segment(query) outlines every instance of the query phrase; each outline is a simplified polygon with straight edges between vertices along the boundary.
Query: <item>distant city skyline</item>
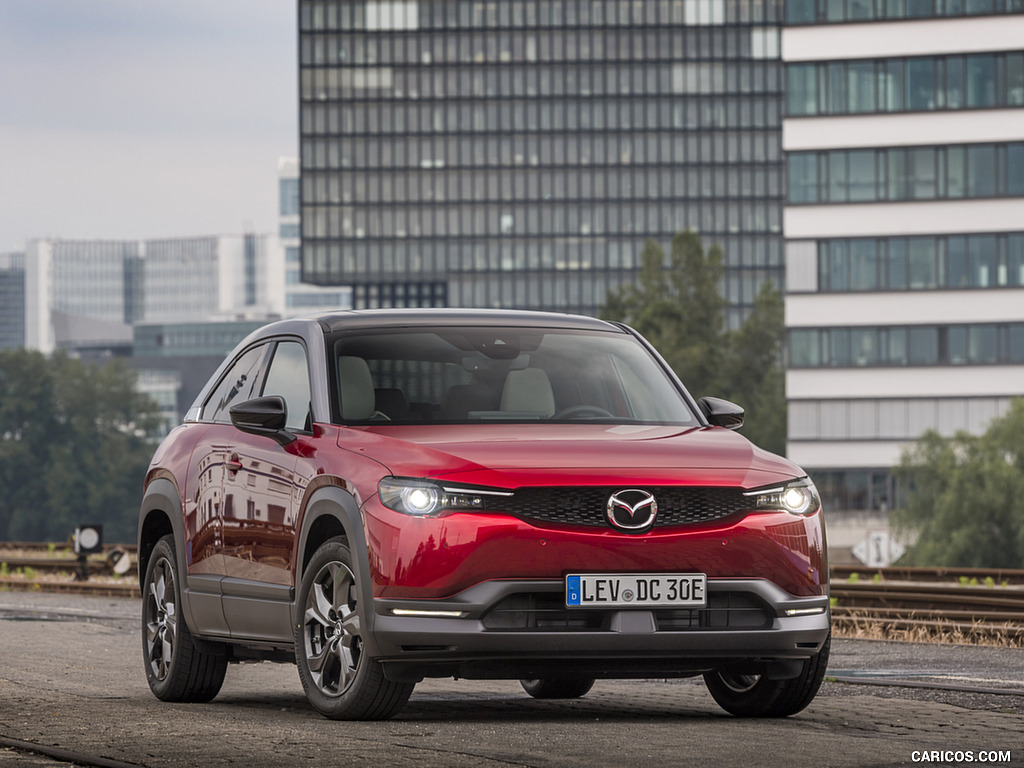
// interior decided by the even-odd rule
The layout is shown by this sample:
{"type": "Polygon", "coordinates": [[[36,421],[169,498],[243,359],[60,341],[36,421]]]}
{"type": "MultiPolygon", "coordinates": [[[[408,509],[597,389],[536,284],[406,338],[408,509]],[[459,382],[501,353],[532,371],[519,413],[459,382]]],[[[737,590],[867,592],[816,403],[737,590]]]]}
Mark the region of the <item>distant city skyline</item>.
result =
{"type": "Polygon", "coordinates": [[[0,252],[22,250],[29,238],[152,238],[276,231],[278,224],[278,158],[297,155],[295,4],[278,0],[181,0],[172,4],[135,3],[130,0],[34,0],[30,3],[0,3],[0,172],[0,252]]]}

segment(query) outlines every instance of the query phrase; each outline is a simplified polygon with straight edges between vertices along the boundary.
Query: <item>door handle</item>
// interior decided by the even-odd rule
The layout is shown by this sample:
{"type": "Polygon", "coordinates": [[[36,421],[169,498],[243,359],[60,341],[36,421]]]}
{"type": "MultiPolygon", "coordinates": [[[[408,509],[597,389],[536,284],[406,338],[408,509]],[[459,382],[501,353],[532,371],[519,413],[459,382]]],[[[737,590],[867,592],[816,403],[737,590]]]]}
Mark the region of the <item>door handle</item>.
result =
{"type": "Polygon", "coordinates": [[[233,454],[230,458],[226,460],[225,465],[226,468],[229,473],[234,474],[242,469],[243,465],[237,454],[233,454]]]}

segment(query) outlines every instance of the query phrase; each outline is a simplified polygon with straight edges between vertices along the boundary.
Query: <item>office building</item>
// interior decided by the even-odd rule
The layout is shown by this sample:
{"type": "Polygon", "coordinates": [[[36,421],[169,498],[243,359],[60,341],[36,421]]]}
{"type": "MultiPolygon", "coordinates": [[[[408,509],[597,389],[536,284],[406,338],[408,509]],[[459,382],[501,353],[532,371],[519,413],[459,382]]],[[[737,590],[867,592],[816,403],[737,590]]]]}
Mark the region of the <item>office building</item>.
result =
{"type": "Polygon", "coordinates": [[[787,283],[789,456],[812,472],[828,509],[874,513],[880,525],[899,495],[891,470],[905,448],[929,428],[949,437],[959,430],[978,434],[1017,397],[1024,395],[1024,4],[1018,0],[789,0],[781,47],[788,84],[782,142],[787,156],[788,197],[784,214],[787,283]]]}
{"type": "Polygon", "coordinates": [[[284,303],[284,258],[277,236],[245,235],[142,240],[101,240],[89,241],[42,239],[29,241],[25,257],[25,346],[47,352],[57,349],[108,349],[126,355],[132,344],[132,326],[140,322],[165,323],[281,317],[284,303]]]}
{"type": "Polygon", "coordinates": [[[14,252],[0,254],[0,349],[19,348],[25,346],[25,258],[23,253],[14,252]]]}
{"type": "Polygon", "coordinates": [[[311,284],[352,286],[355,307],[412,306],[522,307],[597,313],[609,290],[634,280],[639,253],[648,237],[668,244],[674,232],[697,229],[706,245],[720,243],[726,255],[725,293],[735,326],[763,281],[782,282],[781,204],[783,181],[780,135],[783,82],[779,45],[782,0],[418,0],[299,0],[301,221],[302,279],[311,284]]]}
{"type": "Polygon", "coordinates": [[[346,286],[318,286],[302,282],[300,248],[299,168],[297,158],[281,158],[278,167],[279,191],[279,236],[284,255],[285,265],[284,283],[285,289],[285,316],[293,316],[336,309],[349,309],[352,305],[352,290],[346,286]]]}

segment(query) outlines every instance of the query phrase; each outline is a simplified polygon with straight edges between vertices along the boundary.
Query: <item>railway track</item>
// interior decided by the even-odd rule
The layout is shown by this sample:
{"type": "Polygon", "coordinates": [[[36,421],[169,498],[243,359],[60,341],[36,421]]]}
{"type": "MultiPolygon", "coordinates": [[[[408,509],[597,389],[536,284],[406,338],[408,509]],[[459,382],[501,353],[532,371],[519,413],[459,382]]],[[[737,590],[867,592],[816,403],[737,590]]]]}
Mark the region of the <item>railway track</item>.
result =
{"type": "Polygon", "coordinates": [[[136,547],[131,545],[108,545],[100,553],[87,556],[85,562],[88,580],[76,579],[81,563],[70,546],[48,543],[11,542],[0,544],[0,589],[27,591],[61,592],[121,597],[140,597],[135,569],[136,547]],[[128,556],[130,565],[124,574],[116,574],[114,566],[119,556],[128,556]]]}
{"type": "Polygon", "coordinates": [[[1019,645],[1024,644],[1024,571],[979,569],[953,569],[893,568],[867,572],[833,568],[831,575],[832,623],[841,631],[865,631],[882,636],[894,635],[927,637],[936,635],[973,640],[995,640],[1019,645]]]}
{"type": "MultiPolygon", "coordinates": [[[[896,568],[870,569],[842,566],[831,569],[832,619],[839,631],[871,630],[875,634],[916,633],[924,637],[935,634],[970,639],[997,638],[1019,644],[1024,643],[1024,570],[964,568],[896,568]]],[[[87,557],[88,581],[74,580],[79,562],[69,548],[51,544],[11,543],[0,544],[0,589],[54,591],[113,596],[139,597],[134,565],[135,546],[109,546],[100,554],[87,557]],[[113,571],[113,551],[125,552],[132,560],[132,567],[119,578],[113,571]]]]}

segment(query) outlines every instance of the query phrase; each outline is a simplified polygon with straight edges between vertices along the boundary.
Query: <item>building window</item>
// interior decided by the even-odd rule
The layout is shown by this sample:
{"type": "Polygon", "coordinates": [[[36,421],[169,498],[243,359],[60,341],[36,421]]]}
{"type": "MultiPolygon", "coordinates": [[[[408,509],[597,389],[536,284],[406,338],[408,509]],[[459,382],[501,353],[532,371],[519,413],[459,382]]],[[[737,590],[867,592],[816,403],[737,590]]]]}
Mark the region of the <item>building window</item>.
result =
{"type": "Polygon", "coordinates": [[[786,24],[793,25],[824,24],[876,20],[890,20],[1003,14],[1008,13],[1020,13],[1024,8],[1019,0],[968,0],[964,2],[949,2],[945,0],[907,0],[903,1],[883,0],[787,0],[785,4],[786,24]]]}
{"type": "Polygon", "coordinates": [[[960,430],[978,434],[984,431],[992,419],[1007,411],[1013,397],[980,396],[976,397],[824,400],[793,400],[788,403],[788,435],[790,442],[806,442],[839,440],[882,441],[917,440],[926,429],[936,429],[944,436],[950,437],[960,430]]]}
{"type": "Polygon", "coordinates": [[[299,204],[299,178],[282,178],[279,183],[280,216],[285,216],[298,215],[300,207],[299,204]]]}
{"type": "Polygon", "coordinates": [[[793,152],[788,155],[788,203],[801,204],[980,198],[1018,196],[1024,192],[1024,141],[1006,144],[983,144],[856,150],[836,150],[824,152],[793,152]]]}
{"type": "Polygon", "coordinates": [[[985,365],[1018,365],[1024,362],[1024,350],[1021,345],[1024,323],[891,326],[880,327],[794,328],[788,332],[788,365],[789,369],[985,365]]]}
{"type": "Polygon", "coordinates": [[[820,240],[817,244],[818,291],[825,292],[931,290],[1007,288],[1024,288],[1024,232],[968,235],[838,239],[820,240]]]}
{"type": "Polygon", "coordinates": [[[786,66],[787,94],[787,115],[799,116],[1000,108],[1024,105],[1024,51],[887,59],[794,63],[786,66]]]}

